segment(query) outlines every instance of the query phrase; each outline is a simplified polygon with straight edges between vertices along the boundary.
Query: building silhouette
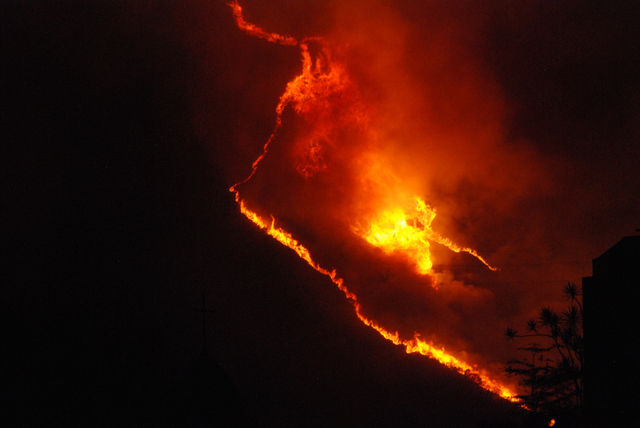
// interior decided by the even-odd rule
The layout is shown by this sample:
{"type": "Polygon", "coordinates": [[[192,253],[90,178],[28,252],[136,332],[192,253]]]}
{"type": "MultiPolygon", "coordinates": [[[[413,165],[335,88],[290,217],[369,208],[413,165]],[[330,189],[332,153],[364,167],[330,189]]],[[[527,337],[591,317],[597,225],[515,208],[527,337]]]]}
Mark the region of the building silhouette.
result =
{"type": "Polygon", "coordinates": [[[583,278],[584,330],[584,379],[585,413],[587,426],[594,427],[623,426],[640,426],[640,396],[638,392],[640,376],[640,351],[637,346],[640,341],[640,337],[638,333],[640,317],[640,236],[627,236],[601,255],[593,260],[593,276],[583,278]]]}

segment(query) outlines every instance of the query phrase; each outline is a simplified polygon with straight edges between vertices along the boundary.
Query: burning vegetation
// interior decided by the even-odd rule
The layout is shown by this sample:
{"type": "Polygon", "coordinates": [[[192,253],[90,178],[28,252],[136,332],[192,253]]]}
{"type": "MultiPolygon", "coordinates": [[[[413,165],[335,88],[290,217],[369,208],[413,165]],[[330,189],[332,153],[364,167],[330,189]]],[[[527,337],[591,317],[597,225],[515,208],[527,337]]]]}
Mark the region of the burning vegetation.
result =
{"type": "MultiPolygon", "coordinates": [[[[416,178],[402,170],[404,161],[393,155],[388,148],[397,145],[388,129],[381,125],[385,116],[378,113],[382,103],[367,98],[349,72],[353,67],[346,58],[345,47],[319,37],[296,38],[266,31],[245,19],[241,5],[236,0],[230,4],[237,26],[246,33],[273,43],[298,47],[301,57],[301,72],[288,82],[276,106],[275,128],[264,145],[263,151],[253,163],[250,174],[230,188],[242,214],[279,242],[291,249],[317,271],[329,277],[351,303],[359,320],[393,343],[404,347],[407,353],[417,353],[434,359],[474,380],[482,387],[508,400],[517,401],[516,395],[509,386],[475,363],[465,361],[466,352],[455,353],[448,351],[433,338],[425,338],[417,329],[410,335],[403,334],[370,315],[356,293],[338,271],[313,256],[309,246],[283,225],[290,224],[313,244],[320,234],[317,230],[341,230],[337,234],[348,240],[355,239],[381,250],[383,254],[394,255],[413,267],[414,273],[426,279],[420,281],[434,290],[452,285],[434,280],[442,272],[434,270],[433,244],[440,247],[439,252],[467,253],[491,271],[497,270],[474,249],[460,245],[440,232],[435,224],[436,210],[416,178]],[[288,162],[277,172],[260,174],[272,151],[272,157],[288,162]],[[320,209],[322,218],[312,225],[305,224],[305,219],[317,214],[320,209]],[[289,186],[290,192],[268,191],[275,186],[289,186]],[[326,202],[319,209],[318,200],[326,202]],[[257,180],[259,185],[250,187],[257,180]]],[[[363,280],[350,272],[358,283],[363,280]]],[[[273,172],[273,167],[268,165],[264,168],[273,172]]]]}

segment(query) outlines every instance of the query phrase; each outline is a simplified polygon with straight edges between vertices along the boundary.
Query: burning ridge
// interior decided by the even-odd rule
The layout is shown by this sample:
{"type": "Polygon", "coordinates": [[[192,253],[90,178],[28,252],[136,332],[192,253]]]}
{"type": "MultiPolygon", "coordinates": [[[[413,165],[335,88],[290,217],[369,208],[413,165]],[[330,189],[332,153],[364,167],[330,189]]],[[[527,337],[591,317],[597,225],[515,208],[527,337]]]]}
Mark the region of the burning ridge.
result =
{"type": "MultiPolygon", "coordinates": [[[[424,340],[417,332],[410,338],[401,338],[398,332],[390,331],[376,321],[364,315],[357,295],[349,289],[336,270],[323,267],[313,258],[309,249],[289,232],[278,226],[274,217],[267,219],[248,207],[248,202],[241,197],[239,187],[253,178],[283,123],[283,114],[286,107],[291,107],[298,114],[308,114],[318,100],[330,94],[340,94],[349,83],[345,69],[338,62],[333,60],[325,43],[319,38],[306,38],[299,40],[293,37],[268,32],[244,19],[241,5],[235,0],[230,3],[236,24],[242,31],[270,42],[290,46],[297,46],[301,51],[302,72],[289,82],[276,107],[276,124],[263,147],[263,151],[253,163],[250,174],[243,180],[230,187],[241,213],[266,233],[285,246],[291,249],[317,271],[330,278],[352,305],[359,320],[376,331],[390,342],[404,347],[407,353],[417,353],[436,360],[442,364],[470,378],[483,388],[513,402],[519,401],[514,392],[489,376],[482,370],[448,353],[444,349],[424,340]],[[318,43],[321,53],[314,61],[310,52],[310,43],[318,43]]],[[[417,273],[425,275],[431,273],[430,241],[444,246],[455,252],[465,252],[473,256],[490,269],[497,270],[473,249],[460,246],[433,230],[431,224],[437,212],[417,195],[413,200],[413,206],[394,207],[372,216],[353,228],[353,232],[372,245],[380,248],[385,252],[400,252],[415,264],[417,273]]],[[[311,161],[309,165],[304,165],[297,171],[306,178],[313,175],[319,167],[311,161]]]]}

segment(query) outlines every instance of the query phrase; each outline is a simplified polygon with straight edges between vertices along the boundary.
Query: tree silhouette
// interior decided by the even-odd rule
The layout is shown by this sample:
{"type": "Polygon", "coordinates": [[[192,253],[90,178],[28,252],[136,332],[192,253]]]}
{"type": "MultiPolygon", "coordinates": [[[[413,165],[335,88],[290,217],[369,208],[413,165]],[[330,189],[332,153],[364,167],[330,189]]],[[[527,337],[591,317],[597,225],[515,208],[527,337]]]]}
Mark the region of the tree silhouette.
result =
{"type": "Polygon", "coordinates": [[[516,348],[526,353],[526,358],[510,360],[505,369],[507,373],[520,377],[520,383],[527,387],[527,393],[519,396],[527,407],[533,411],[548,414],[564,411],[579,410],[583,404],[583,330],[582,326],[583,308],[581,300],[582,292],[575,284],[569,283],[564,287],[564,296],[570,301],[567,309],[559,313],[547,307],[541,309],[538,318],[528,321],[526,331],[522,333],[508,327],[505,334],[510,340],[523,339],[531,339],[527,346],[516,348]]]}

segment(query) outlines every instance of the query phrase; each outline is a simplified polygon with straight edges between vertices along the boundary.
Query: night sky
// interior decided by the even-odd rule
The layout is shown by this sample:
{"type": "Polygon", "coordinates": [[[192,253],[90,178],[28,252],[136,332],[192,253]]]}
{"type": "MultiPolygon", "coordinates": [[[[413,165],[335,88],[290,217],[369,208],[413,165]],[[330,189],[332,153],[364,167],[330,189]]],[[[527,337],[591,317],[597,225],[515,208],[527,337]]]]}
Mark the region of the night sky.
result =
{"type": "MultiPolygon", "coordinates": [[[[11,362],[8,366],[9,426],[328,426],[525,426],[519,411],[434,362],[406,354],[357,321],[350,305],[331,283],[240,216],[227,187],[245,176],[273,127],[278,96],[299,67],[297,50],[269,44],[237,31],[225,2],[15,2],[1,6],[5,93],[2,120],[5,131],[5,206],[9,272],[3,308],[8,317],[5,345],[11,362]],[[207,303],[206,352],[203,357],[202,295],[207,303]],[[222,424],[222,417],[235,417],[235,423],[222,424]]],[[[633,2],[608,5],[574,0],[549,6],[542,2],[497,1],[482,7],[470,1],[451,8],[404,1],[396,15],[421,36],[435,14],[477,36],[465,44],[483,75],[499,89],[507,138],[531,152],[532,166],[552,173],[540,192],[530,192],[502,214],[502,232],[485,247],[512,264],[505,266],[505,303],[514,323],[560,294],[560,285],[590,274],[590,260],[640,226],[640,181],[636,170],[640,156],[640,36],[633,2]]],[[[245,2],[248,15],[267,28],[296,35],[339,33],[334,3],[285,1],[273,3],[245,2]]],[[[366,2],[358,2],[358,22],[367,22],[366,2]]],[[[376,2],[371,10],[383,10],[391,2],[376,2]]],[[[476,224],[488,228],[493,225],[478,219],[476,224]]]]}

